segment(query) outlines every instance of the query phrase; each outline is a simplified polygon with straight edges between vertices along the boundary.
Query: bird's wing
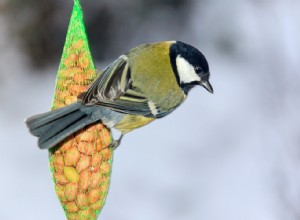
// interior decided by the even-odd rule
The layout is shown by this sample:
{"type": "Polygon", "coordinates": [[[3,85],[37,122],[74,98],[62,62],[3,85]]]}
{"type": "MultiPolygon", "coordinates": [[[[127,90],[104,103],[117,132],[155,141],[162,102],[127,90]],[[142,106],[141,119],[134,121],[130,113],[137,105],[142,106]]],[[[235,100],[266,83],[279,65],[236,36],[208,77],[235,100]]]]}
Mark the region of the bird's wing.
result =
{"type": "Polygon", "coordinates": [[[167,112],[161,112],[159,106],[154,105],[156,104],[148,99],[137,87],[132,86],[132,82],[130,70],[129,65],[127,61],[128,58],[124,55],[123,55],[105,69],[103,73],[99,77],[90,87],[83,96],[82,100],[81,102],[86,105],[99,105],[107,107],[114,111],[129,114],[142,115],[148,117],[154,117],[158,118],[163,116],[167,114],[167,112]]]}

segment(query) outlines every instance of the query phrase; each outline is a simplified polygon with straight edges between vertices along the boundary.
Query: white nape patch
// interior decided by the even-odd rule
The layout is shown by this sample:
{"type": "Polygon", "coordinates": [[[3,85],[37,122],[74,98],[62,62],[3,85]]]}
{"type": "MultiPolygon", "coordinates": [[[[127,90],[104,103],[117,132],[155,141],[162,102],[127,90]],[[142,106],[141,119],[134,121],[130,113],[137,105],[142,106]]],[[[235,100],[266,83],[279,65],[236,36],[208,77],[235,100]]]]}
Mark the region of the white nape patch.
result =
{"type": "Polygon", "coordinates": [[[193,66],[187,61],[183,58],[179,56],[177,56],[176,61],[177,70],[179,75],[180,81],[182,83],[188,83],[196,81],[201,81],[201,79],[196,73],[193,66]]]}
{"type": "Polygon", "coordinates": [[[151,111],[151,112],[154,116],[158,114],[158,111],[154,102],[150,101],[148,101],[148,105],[151,111]]]}

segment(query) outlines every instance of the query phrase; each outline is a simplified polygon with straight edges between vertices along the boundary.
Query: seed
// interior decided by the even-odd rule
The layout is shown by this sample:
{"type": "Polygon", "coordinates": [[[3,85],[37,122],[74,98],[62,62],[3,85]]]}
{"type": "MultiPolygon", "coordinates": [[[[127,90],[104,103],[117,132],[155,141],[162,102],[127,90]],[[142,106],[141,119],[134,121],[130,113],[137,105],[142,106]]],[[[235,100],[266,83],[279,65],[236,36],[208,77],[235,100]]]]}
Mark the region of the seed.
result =
{"type": "Polygon", "coordinates": [[[56,173],[54,173],[54,177],[55,181],[57,184],[61,184],[64,185],[64,184],[68,183],[68,179],[66,178],[64,174],[56,173]]]}
{"type": "Polygon", "coordinates": [[[77,101],[77,97],[75,96],[67,96],[65,99],[65,104],[68,105],[69,105],[77,101]]]}
{"type": "Polygon", "coordinates": [[[111,159],[112,153],[112,149],[110,148],[106,148],[102,150],[101,153],[103,157],[104,160],[107,161],[110,159],[111,159]]]}
{"type": "Polygon", "coordinates": [[[73,183],[77,183],[79,180],[79,175],[74,167],[64,167],[64,174],[67,179],[71,182],[73,183]]]}
{"type": "Polygon", "coordinates": [[[90,203],[94,203],[98,201],[100,199],[101,193],[101,188],[94,188],[96,189],[91,189],[88,194],[89,201],[90,203]]]}
{"type": "Polygon", "coordinates": [[[88,169],[86,169],[82,171],[80,175],[80,179],[79,184],[80,188],[82,191],[86,191],[89,186],[91,173],[90,172],[88,169]]]}
{"type": "Polygon", "coordinates": [[[101,138],[98,137],[95,142],[96,151],[99,152],[105,148],[105,147],[102,143],[102,142],[101,138]]]}
{"type": "Polygon", "coordinates": [[[92,219],[91,216],[91,210],[89,209],[84,209],[86,210],[81,210],[78,212],[78,216],[80,220],[87,220],[92,219]]]}
{"type": "Polygon", "coordinates": [[[66,106],[65,105],[63,102],[59,102],[53,105],[55,106],[51,109],[53,110],[54,109],[58,109],[66,106]]]}
{"type": "Polygon", "coordinates": [[[60,101],[64,102],[65,98],[68,96],[70,96],[70,93],[67,91],[57,91],[55,98],[59,100],[60,101]]]}
{"type": "Polygon", "coordinates": [[[77,164],[76,169],[79,173],[83,170],[87,168],[88,167],[89,167],[91,159],[91,157],[89,156],[81,155],[81,157],[77,164]]]}
{"type": "Polygon", "coordinates": [[[67,201],[64,190],[64,186],[58,185],[55,186],[55,190],[57,194],[57,197],[58,195],[60,201],[62,202],[66,202],[67,201]]]}
{"type": "Polygon", "coordinates": [[[88,80],[93,80],[96,76],[96,75],[100,74],[99,75],[103,72],[97,70],[96,72],[95,69],[91,68],[87,68],[87,70],[86,68],[84,72],[88,78],[88,80]]]}
{"type": "Polygon", "coordinates": [[[75,67],[79,57],[76,53],[72,53],[62,62],[64,63],[66,67],[75,67]]]}
{"type": "Polygon", "coordinates": [[[78,189],[78,185],[75,183],[69,183],[65,186],[65,190],[64,192],[65,196],[68,201],[74,201],[76,197],[78,189]]]}
{"type": "Polygon", "coordinates": [[[103,162],[100,166],[100,170],[101,170],[103,174],[107,174],[110,170],[110,164],[107,162],[103,162]]]}
{"type": "Polygon", "coordinates": [[[78,214],[76,213],[67,213],[66,215],[68,220],[78,220],[79,218],[78,219],[78,214]]]}
{"type": "Polygon", "coordinates": [[[74,141],[73,137],[74,139],[74,136],[72,134],[62,145],[60,149],[62,152],[66,152],[68,150],[73,146],[74,141]]]}
{"type": "Polygon", "coordinates": [[[97,129],[96,125],[93,124],[93,125],[88,126],[86,129],[87,133],[88,132],[94,133],[93,134],[98,132],[97,129]]]}
{"type": "Polygon", "coordinates": [[[79,73],[74,74],[73,78],[75,83],[78,84],[84,84],[86,81],[88,77],[85,73],[81,72],[79,73]]]}
{"type": "Polygon", "coordinates": [[[105,126],[101,123],[97,123],[99,124],[96,124],[96,128],[98,132],[99,131],[103,129],[104,127],[105,126]]]}
{"type": "Polygon", "coordinates": [[[105,128],[106,129],[102,129],[101,133],[101,137],[103,141],[102,140],[102,144],[106,147],[108,147],[110,145],[111,141],[111,139],[110,132],[105,128]]]}
{"type": "Polygon", "coordinates": [[[91,177],[91,181],[90,186],[91,188],[95,188],[100,186],[101,178],[102,180],[101,175],[102,177],[100,170],[94,173],[92,173],[91,177]]]}
{"type": "Polygon", "coordinates": [[[75,166],[78,161],[80,157],[80,153],[77,149],[76,147],[71,147],[66,153],[64,158],[65,164],[65,165],[70,166],[75,166]]]}
{"type": "Polygon", "coordinates": [[[95,135],[94,137],[93,132],[90,132],[86,131],[82,133],[79,138],[79,141],[84,142],[93,142],[95,139],[95,135]]]}
{"type": "Polygon", "coordinates": [[[71,45],[70,49],[74,50],[78,50],[82,48],[84,43],[82,39],[79,39],[79,40],[75,42],[71,45]]]}
{"type": "Polygon", "coordinates": [[[90,205],[90,207],[94,210],[100,210],[103,205],[103,201],[102,200],[98,200],[98,201],[90,205]]]}
{"type": "Polygon", "coordinates": [[[79,59],[78,63],[78,67],[83,68],[81,69],[85,69],[89,67],[90,63],[90,61],[89,60],[85,58],[86,59],[79,59]]]}
{"type": "Polygon", "coordinates": [[[87,86],[79,85],[70,85],[69,88],[70,93],[75,96],[76,96],[83,92],[87,89],[87,86]]]}
{"type": "Polygon", "coordinates": [[[54,157],[54,161],[53,163],[55,170],[57,173],[61,173],[63,172],[64,164],[64,160],[62,155],[60,154],[56,154],[52,157],[54,157]]]}
{"type": "Polygon", "coordinates": [[[81,209],[88,206],[89,203],[87,195],[83,193],[81,193],[77,195],[76,202],[79,208],[81,209]]]}
{"type": "Polygon", "coordinates": [[[101,185],[101,187],[108,189],[110,182],[110,176],[102,176],[101,185]]]}
{"type": "Polygon", "coordinates": [[[99,153],[94,153],[96,154],[92,155],[91,166],[94,167],[94,168],[99,166],[101,161],[102,161],[102,154],[98,152],[99,153]]]}
{"type": "Polygon", "coordinates": [[[67,202],[65,206],[65,207],[67,211],[67,212],[72,213],[78,212],[78,208],[75,202],[67,202]]]}
{"type": "Polygon", "coordinates": [[[82,71],[81,70],[79,67],[74,66],[69,68],[64,69],[59,72],[60,77],[61,77],[65,79],[69,79],[73,77],[74,75],[75,74],[82,71]]]}
{"type": "Polygon", "coordinates": [[[86,155],[90,155],[94,154],[95,150],[95,148],[94,143],[86,142],[79,142],[78,146],[78,150],[82,153],[86,155]]]}

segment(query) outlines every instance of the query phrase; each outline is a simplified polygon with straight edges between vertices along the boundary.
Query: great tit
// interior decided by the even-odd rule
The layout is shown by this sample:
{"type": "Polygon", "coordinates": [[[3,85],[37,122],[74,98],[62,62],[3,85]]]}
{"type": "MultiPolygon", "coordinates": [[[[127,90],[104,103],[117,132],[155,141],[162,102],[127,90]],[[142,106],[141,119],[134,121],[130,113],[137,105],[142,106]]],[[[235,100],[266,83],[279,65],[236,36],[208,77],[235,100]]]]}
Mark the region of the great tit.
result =
{"type": "Polygon", "coordinates": [[[210,75],[208,62],[205,57],[200,51],[188,44],[178,41],[165,41],[151,44],[145,44],[138,46],[121,56],[106,68],[96,79],[85,92],[79,95],[76,102],[63,108],[30,117],[26,119],[26,123],[30,131],[33,135],[38,137],[38,146],[42,149],[49,149],[54,147],[72,134],[90,124],[100,122],[109,128],[115,128],[121,132],[121,138],[113,142],[112,147],[117,148],[123,135],[135,129],[143,126],[158,118],[161,118],[169,114],[181,104],[186,98],[190,90],[196,85],[200,85],[213,94],[213,89],[209,82],[210,75]]]}

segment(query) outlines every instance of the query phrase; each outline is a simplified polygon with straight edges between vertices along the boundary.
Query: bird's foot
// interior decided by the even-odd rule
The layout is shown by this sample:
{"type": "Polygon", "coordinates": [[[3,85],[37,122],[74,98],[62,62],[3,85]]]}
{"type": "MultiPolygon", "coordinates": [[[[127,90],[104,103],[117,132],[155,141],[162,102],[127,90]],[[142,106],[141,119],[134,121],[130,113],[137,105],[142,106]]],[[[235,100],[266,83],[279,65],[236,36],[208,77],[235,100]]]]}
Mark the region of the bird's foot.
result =
{"type": "Polygon", "coordinates": [[[113,140],[113,141],[109,146],[109,148],[113,148],[111,149],[116,150],[120,144],[121,142],[121,140],[123,136],[122,134],[121,137],[118,139],[117,140],[113,140]]]}

